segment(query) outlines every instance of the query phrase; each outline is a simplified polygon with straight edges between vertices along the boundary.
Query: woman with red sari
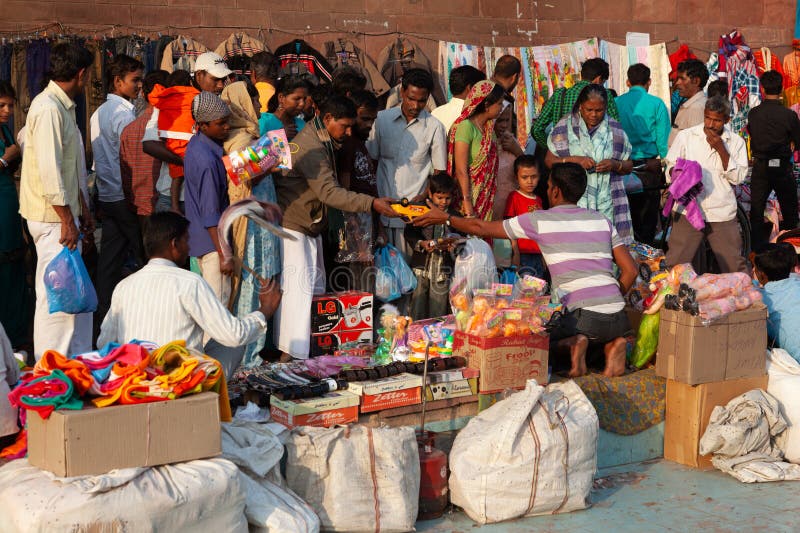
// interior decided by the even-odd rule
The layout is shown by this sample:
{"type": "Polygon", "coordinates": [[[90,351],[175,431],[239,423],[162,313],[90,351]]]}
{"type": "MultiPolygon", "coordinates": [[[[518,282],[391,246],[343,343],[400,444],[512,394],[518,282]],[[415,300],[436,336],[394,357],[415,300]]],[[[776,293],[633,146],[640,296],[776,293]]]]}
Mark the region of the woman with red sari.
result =
{"type": "Polygon", "coordinates": [[[473,86],[466,98],[462,112],[449,131],[448,158],[448,172],[457,180],[462,196],[462,210],[465,216],[473,216],[488,221],[492,220],[493,205],[497,185],[496,178],[498,166],[498,148],[493,123],[503,109],[505,91],[502,87],[490,81],[481,81],[473,86]]]}

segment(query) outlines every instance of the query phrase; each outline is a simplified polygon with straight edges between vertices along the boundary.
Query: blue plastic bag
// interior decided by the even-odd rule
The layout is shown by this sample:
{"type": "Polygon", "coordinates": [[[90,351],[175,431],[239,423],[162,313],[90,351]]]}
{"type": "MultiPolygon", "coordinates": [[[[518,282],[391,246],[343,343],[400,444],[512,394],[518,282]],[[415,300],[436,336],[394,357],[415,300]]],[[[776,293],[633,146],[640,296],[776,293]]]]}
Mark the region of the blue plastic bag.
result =
{"type": "Polygon", "coordinates": [[[503,270],[499,277],[500,283],[514,285],[519,278],[516,267],[510,266],[503,270]]]}
{"type": "Polygon", "coordinates": [[[78,249],[71,251],[65,246],[51,261],[46,267],[44,275],[44,283],[48,300],[50,313],[62,312],[70,314],[77,314],[93,312],[97,309],[98,301],[96,292],[78,249]]]}
{"type": "Polygon", "coordinates": [[[417,285],[417,280],[412,270],[405,261],[397,248],[388,244],[379,249],[375,256],[375,265],[377,270],[376,279],[376,289],[375,296],[382,301],[387,302],[400,298],[403,294],[413,292],[417,285]]]}

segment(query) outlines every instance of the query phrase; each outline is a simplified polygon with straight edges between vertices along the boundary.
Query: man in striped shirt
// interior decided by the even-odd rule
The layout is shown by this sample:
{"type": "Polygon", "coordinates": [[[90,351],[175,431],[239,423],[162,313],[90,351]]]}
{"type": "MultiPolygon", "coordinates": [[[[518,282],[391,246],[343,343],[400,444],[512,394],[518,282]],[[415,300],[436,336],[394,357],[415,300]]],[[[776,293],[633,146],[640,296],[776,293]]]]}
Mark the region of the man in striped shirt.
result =
{"type": "Polygon", "coordinates": [[[113,293],[110,308],[102,323],[98,346],[103,346],[110,342],[123,343],[136,339],[150,341],[160,345],[176,340],[185,340],[187,348],[198,350],[220,361],[226,374],[230,375],[239,366],[245,346],[266,333],[268,320],[274,313],[281,299],[280,287],[273,281],[263,283],[259,295],[260,308],[241,318],[234,317],[221,302],[203,278],[194,273],[178,267],[187,263],[189,252],[188,235],[189,221],[180,215],[172,212],[162,212],[150,217],[144,236],[144,245],[149,261],[145,267],[120,282],[113,293]],[[211,339],[204,345],[204,336],[211,339]]]}
{"type": "Polygon", "coordinates": [[[576,206],[586,187],[586,175],[582,167],[573,163],[553,165],[547,192],[551,209],[531,212],[503,221],[491,222],[453,217],[433,207],[427,214],[415,219],[414,225],[449,224],[457,231],[484,237],[517,239],[525,238],[537,241],[551,274],[553,292],[567,310],[561,325],[551,335],[551,353],[555,356],[570,353],[570,378],[587,374],[586,353],[590,343],[603,345],[606,362],[604,374],[610,378],[622,375],[625,369],[626,336],[632,333],[624,308],[623,296],[635,281],[637,270],[634,262],[612,224],[601,213],[576,206]],[[614,276],[614,263],[622,272],[618,281],[614,276]]]}

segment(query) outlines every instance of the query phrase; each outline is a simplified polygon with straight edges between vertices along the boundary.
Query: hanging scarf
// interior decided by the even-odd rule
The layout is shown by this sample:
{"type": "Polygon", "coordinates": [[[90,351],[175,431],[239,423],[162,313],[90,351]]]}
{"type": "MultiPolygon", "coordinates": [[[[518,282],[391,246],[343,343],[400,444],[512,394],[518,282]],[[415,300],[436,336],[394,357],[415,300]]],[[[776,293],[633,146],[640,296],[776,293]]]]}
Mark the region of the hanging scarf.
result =
{"type": "MultiPolygon", "coordinates": [[[[494,131],[493,120],[489,120],[484,126],[483,134],[478,155],[469,165],[468,172],[471,184],[471,199],[477,217],[487,221],[491,220],[496,189],[496,177],[499,162],[496,137],[494,131]]],[[[455,165],[455,138],[458,125],[471,117],[477,108],[494,88],[496,83],[484,80],[474,85],[466,97],[461,115],[455,120],[448,134],[448,173],[454,177],[455,165]]]]}
{"type": "MultiPolygon", "coordinates": [[[[631,147],[626,135],[620,124],[607,115],[591,136],[579,113],[575,113],[561,119],[552,130],[548,142],[548,147],[557,157],[587,156],[598,162],[604,159],[626,160],[630,157],[631,147]]],[[[621,239],[627,244],[633,242],[630,212],[622,176],[613,172],[601,173],[587,171],[587,188],[577,205],[603,213],[614,225],[621,239]]]]}

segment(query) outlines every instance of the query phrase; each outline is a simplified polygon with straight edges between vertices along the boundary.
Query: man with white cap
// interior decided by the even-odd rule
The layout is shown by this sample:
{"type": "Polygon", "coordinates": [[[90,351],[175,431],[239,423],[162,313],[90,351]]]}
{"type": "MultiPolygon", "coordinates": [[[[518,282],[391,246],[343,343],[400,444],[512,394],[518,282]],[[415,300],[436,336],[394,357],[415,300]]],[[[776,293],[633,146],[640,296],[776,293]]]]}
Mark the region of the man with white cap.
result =
{"type": "Polygon", "coordinates": [[[195,64],[193,73],[193,81],[195,86],[198,90],[221,94],[229,76],[234,73],[228,67],[224,59],[214,52],[206,52],[197,57],[195,64]]]}
{"type": "MultiPolygon", "coordinates": [[[[152,157],[162,161],[162,165],[158,181],[156,186],[159,193],[159,200],[156,206],[156,211],[174,210],[179,211],[180,202],[184,202],[183,185],[183,178],[172,179],[169,174],[168,164],[179,165],[184,164],[182,158],[170,150],[160,136],[158,128],[159,111],[155,109],[151,118],[147,125],[142,143],[143,151],[152,157]]],[[[227,66],[223,58],[214,52],[206,52],[197,57],[194,68],[192,83],[198,90],[221,94],[229,76],[233,73],[227,66]]]]}

